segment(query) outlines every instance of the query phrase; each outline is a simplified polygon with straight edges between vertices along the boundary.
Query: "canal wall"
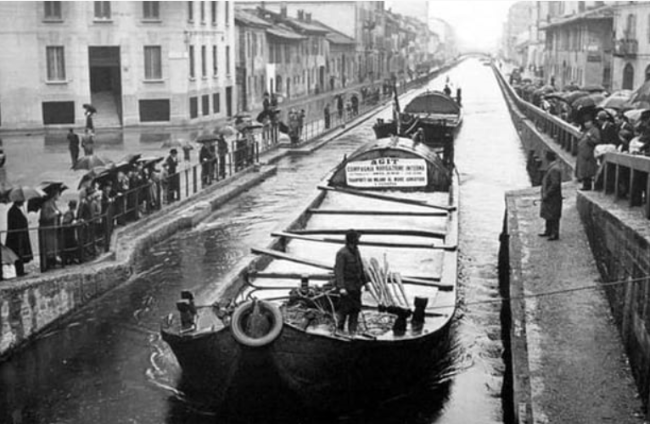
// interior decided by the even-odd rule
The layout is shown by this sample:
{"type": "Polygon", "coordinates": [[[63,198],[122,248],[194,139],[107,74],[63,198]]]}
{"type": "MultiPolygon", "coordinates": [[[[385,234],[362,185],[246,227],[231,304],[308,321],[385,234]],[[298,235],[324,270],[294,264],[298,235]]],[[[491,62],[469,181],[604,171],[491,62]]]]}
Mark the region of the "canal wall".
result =
{"type": "MultiPolygon", "coordinates": [[[[566,415],[566,411],[573,411],[581,422],[601,422],[614,418],[618,422],[643,422],[642,418],[647,412],[650,390],[650,337],[646,329],[650,292],[647,278],[650,273],[650,229],[640,207],[631,208],[621,200],[597,191],[577,191],[574,184],[567,183],[570,190],[565,188],[561,238],[575,244],[577,239],[586,241],[561,254],[562,244],[554,245],[551,253],[536,246],[541,219],[525,210],[539,195],[538,191],[508,193],[500,259],[502,292],[509,296],[504,321],[506,335],[509,340],[508,371],[511,398],[509,402],[514,423],[544,422],[579,422],[566,415]],[[567,290],[567,295],[558,295],[554,308],[540,308],[541,301],[529,297],[553,289],[567,290]],[[570,259],[570,267],[558,276],[553,275],[559,267],[565,256],[570,259]],[[554,338],[567,333],[579,346],[573,346],[565,340],[554,338]],[[581,396],[586,391],[591,391],[591,399],[599,399],[595,403],[581,396]],[[563,375],[560,379],[553,370],[559,367],[563,375]],[[562,403],[560,393],[567,395],[567,404],[562,403]],[[539,222],[532,227],[526,222],[533,219],[539,222]],[[553,320],[549,312],[559,314],[559,319],[553,320]],[[571,366],[578,361],[583,372],[571,366]],[[563,361],[558,359],[561,355],[570,356],[563,361]],[[540,280],[547,282],[540,288],[538,284],[540,280]],[[580,296],[572,294],[575,288],[580,296]],[[579,290],[591,286],[592,290],[579,290]],[[610,323],[613,330],[606,330],[610,323]]],[[[552,136],[546,134],[518,108],[514,93],[499,71],[493,68],[528,158],[527,166],[533,184],[538,183],[545,165],[542,159],[544,150],[554,150],[563,164],[565,182],[572,179],[575,162],[575,140],[578,130],[571,129],[571,138],[554,130],[552,136]]],[[[549,117],[551,127],[555,126],[556,117],[549,117]]]]}
{"type": "MultiPolygon", "coordinates": [[[[8,357],[33,340],[37,335],[56,323],[71,312],[80,308],[116,287],[129,281],[136,265],[152,246],[176,233],[193,227],[225,203],[274,174],[277,168],[272,164],[287,154],[308,154],[379,113],[393,99],[386,99],[376,107],[341,127],[337,127],[305,143],[288,149],[280,147],[266,152],[260,157],[261,165],[257,165],[209,187],[196,194],[127,226],[117,229],[112,238],[110,252],[93,262],[23,278],[0,281],[0,359],[8,357]]],[[[461,59],[432,72],[431,78],[459,63],[461,59]]]]}

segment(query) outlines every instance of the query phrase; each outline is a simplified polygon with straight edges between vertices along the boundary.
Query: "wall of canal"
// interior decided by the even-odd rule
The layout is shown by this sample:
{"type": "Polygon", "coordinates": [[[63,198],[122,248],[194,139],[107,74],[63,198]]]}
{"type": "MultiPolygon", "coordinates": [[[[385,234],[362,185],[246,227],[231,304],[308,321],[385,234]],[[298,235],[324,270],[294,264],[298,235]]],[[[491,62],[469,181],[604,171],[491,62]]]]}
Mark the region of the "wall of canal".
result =
{"type": "MultiPolygon", "coordinates": [[[[639,395],[647,412],[650,401],[650,293],[650,215],[648,206],[650,189],[650,158],[636,157],[623,154],[608,154],[605,158],[606,168],[604,188],[593,191],[577,191],[576,203],[581,222],[587,235],[592,253],[596,262],[607,298],[627,355],[639,395]]],[[[554,150],[564,165],[564,181],[572,180],[578,141],[580,134],[578,129],[520,99],[506,82],[500,70],[493,67],[528,159],[527,168],[534,186],[540,183],[545,164],[542,159],[544,150],[554,150]]],[[[508,238],[508,217],[515,211],[506,211],[500,258],[500,278],[503,295],[510,297],[509,308],[504,315],[504,333],[510,347],[507,360],[512,396],[510,403],[514,422],[533,422],[529,407],[532,395],[526,338],[522,325],[526,320],[521,282],[511,276],[509,249],[516,248],[508,238]]]]}

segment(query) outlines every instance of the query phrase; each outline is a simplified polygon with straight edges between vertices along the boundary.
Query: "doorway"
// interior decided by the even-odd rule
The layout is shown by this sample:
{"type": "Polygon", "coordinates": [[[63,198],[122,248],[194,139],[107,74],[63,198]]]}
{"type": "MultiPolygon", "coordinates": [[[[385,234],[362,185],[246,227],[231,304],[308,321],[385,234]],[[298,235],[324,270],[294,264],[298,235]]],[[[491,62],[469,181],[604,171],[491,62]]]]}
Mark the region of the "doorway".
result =
{"type": "Polygon", "coordinates": [[[120,46],[112,46],[108,47],[104,46],[89,46],[89,65],[91,102],[98,111],[98,115],[95,118],[96,126],[105,127],[121,126],[122,120],[121,77],[120,46]]]}

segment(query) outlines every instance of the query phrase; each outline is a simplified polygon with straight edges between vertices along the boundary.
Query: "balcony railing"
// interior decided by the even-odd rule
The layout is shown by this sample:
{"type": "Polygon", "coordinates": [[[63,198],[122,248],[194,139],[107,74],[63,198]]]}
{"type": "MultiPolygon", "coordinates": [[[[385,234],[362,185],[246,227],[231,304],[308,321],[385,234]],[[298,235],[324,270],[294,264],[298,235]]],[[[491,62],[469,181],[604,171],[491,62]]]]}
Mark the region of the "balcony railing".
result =
{"type": "Polygon", "coordinates": [[[614,48],[614,56],[623,57],[635,57],[638,52],[638,40],[629,38],[622,39],[616,40],[614,48]]]}

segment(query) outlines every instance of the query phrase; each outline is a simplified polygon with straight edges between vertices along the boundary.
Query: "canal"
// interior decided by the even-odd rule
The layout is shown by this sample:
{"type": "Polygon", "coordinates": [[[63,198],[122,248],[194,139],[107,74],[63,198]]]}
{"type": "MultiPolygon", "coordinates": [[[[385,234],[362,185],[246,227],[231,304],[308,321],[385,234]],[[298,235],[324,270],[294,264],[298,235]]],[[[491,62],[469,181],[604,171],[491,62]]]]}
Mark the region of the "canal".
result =
{"type": "MultiPolygon", "coordinates": [[[[139,266],[133,278],[89,305],[37,339],[19,354],[0,365],[0,423],[224,423],[224,418],[195,405],[175,389],[180,372],[170,351],[159,336],[160,321],[172,311],[181,289],[193,291],[201,303],[211,300],[217,287],[225,281],[233,268],[250,258],[250,247],[268,245],[271,231],[282,229],[316,193],[318,181],[346,154],[372,135],[372,121],[368,121],[309,156],[286,157],[279,162],[277,175],[232,201],[191,231],[182,233],[154,247],[139,266]]],[[[429,83],[431,89],[442,89],[447,77],[463,89],[464,123],[457,140],[456,159],[461,182],[460,301],[454,325],[457,341],[453,369],[423,392],[368,411],[343,418],[345,422],[389,423],[500,423],[504,421],[502,391],[505,368],[501,330],[497,265],[500,234],[503,220],[505,191],[529,186],[524,155],[504,101],[491,69],[471,58],[429,83]]],[[[288,422],[276,401],[256,422],[288,422]]],[[[335,422],[329,418],[311,417],[296,420],[304,422],[335,422]]],[[[378,117],[390,118],[390,110],[385,110],[378,117]]]]}

